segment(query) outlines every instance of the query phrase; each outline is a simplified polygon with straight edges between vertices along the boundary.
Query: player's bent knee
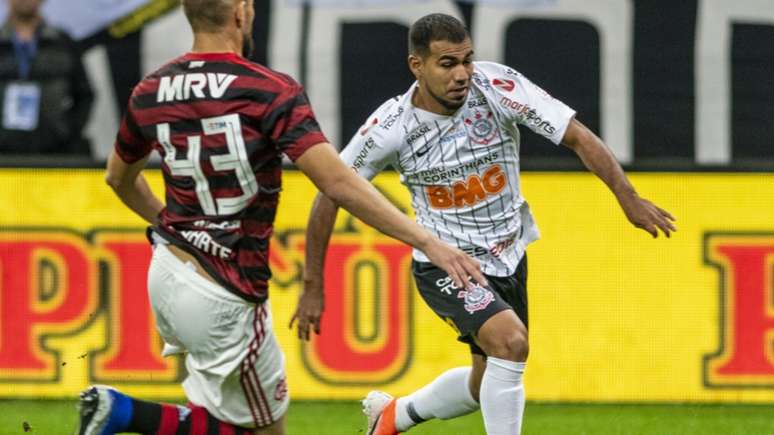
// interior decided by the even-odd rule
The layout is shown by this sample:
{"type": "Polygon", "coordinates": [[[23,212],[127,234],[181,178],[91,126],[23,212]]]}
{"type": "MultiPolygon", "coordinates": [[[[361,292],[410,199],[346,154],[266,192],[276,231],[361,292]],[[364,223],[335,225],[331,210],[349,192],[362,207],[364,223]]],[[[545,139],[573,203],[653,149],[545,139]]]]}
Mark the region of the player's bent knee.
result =
{"type": "Polygon", "coordinates": [[[476,337],[476,341],[487,356],[494,357],[516,362],[521,362],[526,361],[529,352],[528,337],[528,333],[524,325],[512,310],[505,310],[492,317],[480,328],[476,337]]]}
{"type": "Polygon", "coordinates": [[[479,337],[480,346],[488,356],[516,362],[521,362],[526,361],[529,351],[528,339],[526,333],[518,330],[511,330],[509,331],[498,331],[497,333],[479,337]]]}
{"type": "Polygon", "coordinates": [[[526,361],[529,353],[529,343],[527,334],[521,331],[517,331],[508,338],[506,343],[511,361],[517,361],[521,362],[526,361]]]}
{"type": "Polygon", "coordinates": [[[512,331],[509,333],[504,335],[497,344],[494,349],[494,353],[490,356],[507,360],[518,362],[526,361],[529,352],[529,348],[527,336],[519,331],[512,331]]]}

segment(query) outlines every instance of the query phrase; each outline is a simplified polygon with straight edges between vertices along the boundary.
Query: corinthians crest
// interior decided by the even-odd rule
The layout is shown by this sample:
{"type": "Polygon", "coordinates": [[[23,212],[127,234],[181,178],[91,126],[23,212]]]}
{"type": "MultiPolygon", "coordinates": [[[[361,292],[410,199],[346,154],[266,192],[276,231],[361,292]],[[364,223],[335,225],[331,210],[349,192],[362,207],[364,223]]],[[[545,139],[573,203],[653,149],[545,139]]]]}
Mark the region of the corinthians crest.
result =
{"type": "Polygon", "coordinates": [[[469,118],[465,118],[465,123],[469,126],[468,131],[472,134],[469,134],[471,140],[476,143],[486,145],[493,139],[496,134],[496,128],[493,117],[493,113],[491,111],[487,110],[485,115],[480,111],[476,110],[474,116],[469,118]]]}
{"type": "Polygon", "coordinates": [[[478,285],[474,285],[476,286],[469,290],[462,290],[457,293],[457,298],[464,299],[464,308],[471,314],[484,309],[495,299],[491,291],[478,285]]]}

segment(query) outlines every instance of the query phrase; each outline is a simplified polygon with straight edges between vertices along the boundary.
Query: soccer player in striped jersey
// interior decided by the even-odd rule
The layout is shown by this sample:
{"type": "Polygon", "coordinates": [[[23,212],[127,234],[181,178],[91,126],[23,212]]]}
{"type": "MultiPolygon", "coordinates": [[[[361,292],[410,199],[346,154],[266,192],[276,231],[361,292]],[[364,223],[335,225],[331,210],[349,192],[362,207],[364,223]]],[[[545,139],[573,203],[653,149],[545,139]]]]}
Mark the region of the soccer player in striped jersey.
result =
{"type": "MultiPolygon", "coordinates": [[[[343,151],[341,156],[362,176],[369,179],[390,164],[410,191],[417,221],[431,232],[479,259],[489,284],[460,289],[446,273],[432,265],[421,251],[414,250],[413,272],[419,292],[433,311],[456,329],[460,340],[470,344],[472,366],[448,370],[428,385],[409,395],[395,399],[383,392],[371,392],[362,403],[368,418],[368,435],[389,435],[404,431],[425,420],[435,418],[448,419],[481,409],[488,434],[520,434],[524,404],[523,375],[528,354],[527,279],[526,246],[540,235],[519,187],[519,124],[576,152],[587,167],[608,185],[631,223],[656,237],[661,230],[667,237],[674,229],[672,215],[638,195],[614,157],[599,138],[575,118],[575,112],[511,68],[491,62],[473,62],[473,46],[464,25],[449,15],[433,14],[421,18],[410,28],[408,65],[417,79],[407,92],[381,105],[343,151]]],[[[326,248],[334,224],[337,208],[332,201],[318,194],[307,229],[306,286],[297,311],[303,313],[319,310],[323,289],[322,273],[326,248]]],[[[304,338],[310,325],[302,325],[304,338]]]]}
{"type": "MultiPolygon", "coordinates": [[[[92,386],[81,394],[81,434],[110,434],[120,432],[164,434],[206,433],[211,434],[285,434],[284,416],[289,403],[283,356],[273,332],[268,295],[269,270],[268,249],[281,189],[282,154],[288,156],[330,199],[380,230],[421,250],[438,266],[450,273],[460,286],[470,285],[469,276],[485,283],[477,262],[421,227],[397,210],[367,182],[347,167],[323,135],[301,86],[288,76],[248,61],[243,56],[250,45],[254,15],[253,0],[183,0],[183,7],[194,32],[193,51],[175,59],[141,81],[134,90],[108,163],[106,181],[129,208],[152,225],[147,234],[154,247],[148,278],[149,295],[158,330],[165,342],[163,355],[185,353],[187,376],[182,384],[190,405],[185,407],[140,401],[105,386],[92,386]],[[153,149],[161,153],[166,205],[154,196],[141,173],[153,149]]],[[[309,322],[304,315],[297,320],[309,322]]]]}

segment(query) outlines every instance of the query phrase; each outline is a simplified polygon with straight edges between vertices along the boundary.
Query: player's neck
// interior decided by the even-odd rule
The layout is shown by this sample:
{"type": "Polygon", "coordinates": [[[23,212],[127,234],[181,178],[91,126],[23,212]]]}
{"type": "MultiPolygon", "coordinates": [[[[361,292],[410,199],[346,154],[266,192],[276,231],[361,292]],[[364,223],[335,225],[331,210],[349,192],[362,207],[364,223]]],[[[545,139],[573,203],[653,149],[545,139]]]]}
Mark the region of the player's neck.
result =
{"type": "Polygon", "coordinates": [[[199,32],[194,34],[194,42],[191,51],[195,53],[233,53],[238,55],[242,55],[242,41],[234,38],[222,32],[214,33],[207,33],[199,32]]]}
{"type": "Polygon", "coordinates": [[[446,107],[437,101],[434,97],[424,90],[421,86],[417,86],[413,95],[412,96],[412,104],[416,107],[425,111],[444,116],[452,116],[456,111],[456,109],[453,110],[446,107]]]}

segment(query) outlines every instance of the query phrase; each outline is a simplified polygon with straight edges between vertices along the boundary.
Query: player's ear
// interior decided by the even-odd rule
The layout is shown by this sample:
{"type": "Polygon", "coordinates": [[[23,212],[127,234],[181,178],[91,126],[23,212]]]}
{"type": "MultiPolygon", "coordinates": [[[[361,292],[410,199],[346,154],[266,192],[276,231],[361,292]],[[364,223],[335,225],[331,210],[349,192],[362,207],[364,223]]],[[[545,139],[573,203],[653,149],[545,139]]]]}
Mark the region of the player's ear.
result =
{"type": "Polygon", "coordinates": [[[235,13],[235,21],[237,28],[241,29],[245,27],[247,23],[246,24],[247,18],[247,0],[238,0],[236,4],[235,13]]]}
{"type": "Polygon", "coordinates": [[[408,64],[409,68],[415,77],[415,78],[419,79],[422,74],[423,64],[423,60],[418,56],[414,54],[409,54],[408,59],[408,64]]]}

